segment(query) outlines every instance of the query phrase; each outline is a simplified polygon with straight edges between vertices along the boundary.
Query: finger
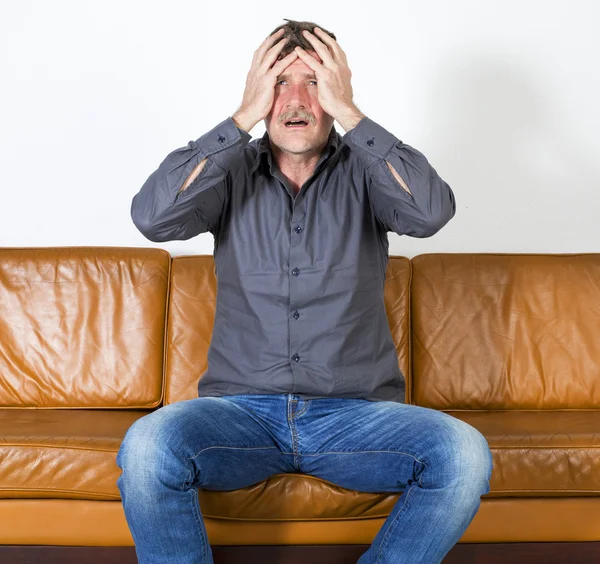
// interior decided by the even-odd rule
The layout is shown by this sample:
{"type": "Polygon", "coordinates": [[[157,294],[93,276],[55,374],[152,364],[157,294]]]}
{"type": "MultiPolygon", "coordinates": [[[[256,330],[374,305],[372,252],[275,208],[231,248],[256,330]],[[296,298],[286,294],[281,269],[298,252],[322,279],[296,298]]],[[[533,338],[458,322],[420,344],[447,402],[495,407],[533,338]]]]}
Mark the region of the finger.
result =
{"type": "Polygon", "coordinates": [[[280,28],[279,30],[273,33],[268,35],[265,39],[266,42],[269,38],[280,36],[285,30],[284,28],[280,28]]]}
{"type": "Polygon", "coordinates": [[[301,60],[305,62],[312,70],[314,70],[317,77],[324,70],[324,66],[319,63],[314,57],[298,46],[295,48],[297,53],[301,60]]]}
{"type": "Polygon", "coordinates": [[[283,38],[272,47],[267,52],[259,66],[266,73],[270,67],[276,60],[289,38],[283,38]]]}
{"type": "Polygon", "coordinates": [[[324,44],[315,36],[306,30],[303,33],[305,38],[310,42],[316,52],[320,57],[328,68],[330,68],[335,65],[335,61],[332,57],[331,53],[325,44],[324,44]]]}
{"type": "Polygon", "coordinates": [[[267,50],[273,45],[275,41],[280,39],[284,31],[283,27],[275,33],[269,36],[263,41],[254,54],[253,60],[258,62],[259,65],[262,61],[267,50]]]}
{"type": "Polygon", "coordinates": [[[334,54],[345,62],[347,62],[347,58],[345,53],[337,41],[331,37],[321,29],[315,26],[314,31],[314,35],[318,37],[323,43],[325,43],[334,54]]]}
{"type": "Polygon", "coordinates": [[[298,57],[298,53],[295,51],[293,51],[285,57],[279,61],[270,69],[268,74],[272,75],[276,78],[298,57]]]}

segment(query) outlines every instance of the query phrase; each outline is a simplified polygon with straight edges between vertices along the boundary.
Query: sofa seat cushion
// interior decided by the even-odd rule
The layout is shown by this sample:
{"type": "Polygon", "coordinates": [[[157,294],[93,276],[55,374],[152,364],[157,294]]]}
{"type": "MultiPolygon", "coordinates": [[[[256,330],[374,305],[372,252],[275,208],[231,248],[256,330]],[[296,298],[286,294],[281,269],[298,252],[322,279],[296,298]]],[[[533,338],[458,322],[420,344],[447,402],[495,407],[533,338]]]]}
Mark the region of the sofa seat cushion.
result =
{"type": "Polygon", "coordinates": [[[116,483],[120,470],[116,464],[116,455],[126,431],[136,420],[150,411],[144,410],[69,410],[0,409],[0,498],[67,498],[80,499],[119,500],[120,496],[116,483]]]}
{"type": "Polygon", "coordinates": [[[203,516],[214,518],[245,520],[305,520],[328,519],[332,520],[366,518],[364,519],[387,517],[401,493],[366,493],[349,490],[335,485],[327,481],[308,475],[292,474],[277,474],[262,482],[239,490],[221,491],[199,490],[199,501],[203,516]]]}
{"type": "Polygon", "coordinates": [[[600,410],[584,410],[562,411],[541,410],[534,411],[444,411],[464,421],[479,430],[486,438],[492,452],[494,465],[488,497],[541,496],[553,497],[600,496],[600,410]]]}
{"type": "MultiPolygon", "coordinates": [[[[116,454],[128,427],[149,411],[115,410],[52,410],[0,409],[0,498],[56,498],[120,500],[116,482],[120,472],[115,462],[116,454]]],[[[448,411],[454,416],[477,428],[487,439],[494,457],[491,490],[485,497],[570,496],[599,496],[600,490],[600,411],[524,411],[482,412],[448,411]]],[[[299,474],[278,474],[267,480],[239,490],[229,491],[199,490],[200,504],[205,517],[244,520],[292,520],[378,518],[388,516],[400,493],[364,493],[347,490],[315,477],[299,474]]]]}

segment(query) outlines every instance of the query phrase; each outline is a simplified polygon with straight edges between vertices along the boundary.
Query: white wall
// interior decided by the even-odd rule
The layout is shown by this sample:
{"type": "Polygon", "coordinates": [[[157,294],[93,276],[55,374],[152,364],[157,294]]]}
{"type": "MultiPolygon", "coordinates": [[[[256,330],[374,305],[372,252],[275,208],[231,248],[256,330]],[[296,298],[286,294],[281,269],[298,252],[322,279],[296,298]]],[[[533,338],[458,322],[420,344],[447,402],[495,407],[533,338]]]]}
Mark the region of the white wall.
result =
{"type": "MultiPolygon", "coordinates": [[[[268,33],[287,18],[313,21],[335,32],[352,68],[355,101],[363,112],[424,154],[457,194],[457,216],[433,238],[421,240],[390,234],[390,253],[411,256],[427,252],[518,252],[567,253],[600,251],[600,73],[599,4],[591,0],[494,0],[329,2],[308,0],[299,3],[232,1],[227,2],[124,0],[0,1],[0,246],[108,245],[164,247],[174,255],[212,253],[213,239],[209,233],[188,241],[156,244],[146,240],[135,228],[129,216],[131,198],[168,152],[199,136],[238,109],[253,52],[268,33]]],[[[264,134],[262,123],[251,132],[255,138],[264,134]]]]}

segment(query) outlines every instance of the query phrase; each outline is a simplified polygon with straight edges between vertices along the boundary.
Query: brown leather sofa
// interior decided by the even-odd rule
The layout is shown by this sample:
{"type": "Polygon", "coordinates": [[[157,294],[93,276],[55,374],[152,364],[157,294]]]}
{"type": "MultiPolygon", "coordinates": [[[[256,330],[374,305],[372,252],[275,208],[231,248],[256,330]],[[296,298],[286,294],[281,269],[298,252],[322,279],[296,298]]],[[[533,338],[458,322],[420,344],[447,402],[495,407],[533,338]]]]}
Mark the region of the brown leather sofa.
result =
{"type": "MultiPolygon", "coordinates": [[[[196,396],[196,384],[205,367],[216,299],[213,256],[174,257],[160,249],[104,247],[0,249],[0,545],[132,546],[116,483],[119,472],[114,460],[126,430],[137,419],[160,406],[196,396]]],[[[401,368],[407,379],[407,402],[444,411],[474,426],[486,436],[494,456],[491,490],[460,543],[530,543],[586,543],[599,561],[600,526],[600,255],[429,254],[412,258],[390,257],[384,298],[401,368]]],[[[212,546],[284,545],[353,545],[367,549],[399,495],[356,493],[304,474],[279,475],[240,491],[199,493],[201,506],[212,546]]],[[[569,544],[571,554],[582,554],[583,544],[569,544]]]]}

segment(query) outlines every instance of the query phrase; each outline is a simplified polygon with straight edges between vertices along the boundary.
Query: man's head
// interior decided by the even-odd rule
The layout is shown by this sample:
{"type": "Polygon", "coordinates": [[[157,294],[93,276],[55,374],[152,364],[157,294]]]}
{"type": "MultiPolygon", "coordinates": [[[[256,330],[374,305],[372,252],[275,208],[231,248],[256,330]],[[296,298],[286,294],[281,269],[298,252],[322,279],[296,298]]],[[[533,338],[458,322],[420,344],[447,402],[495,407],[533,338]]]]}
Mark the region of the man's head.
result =
{"type": "MultiPolygon", "coordinates": [[[[313,70],[298,58],[284,70],[278,78],[275,88],[274,102],[270,112],[265,119],[266,128],[272,143],[285,152],[297,154],[312,153],[326,144],[334,119],[323,111],[319,103],[316,78],[313,70]],[[305,126],[287,126],[291,120],[306,122],[305,126]]],[[[279,61],[299,46],[315,58],[318,62],[323,63],[311,45],[302,34],[305,29],[314,34],[314,28],[319,27],[334,39],[336,35],[311,22],[301,22],[286,20],[288,23],[279,26],[270,34],[272,35],[282,28],[284,29],[283,37],[289,38],[278,57],[279,61]]]]}

